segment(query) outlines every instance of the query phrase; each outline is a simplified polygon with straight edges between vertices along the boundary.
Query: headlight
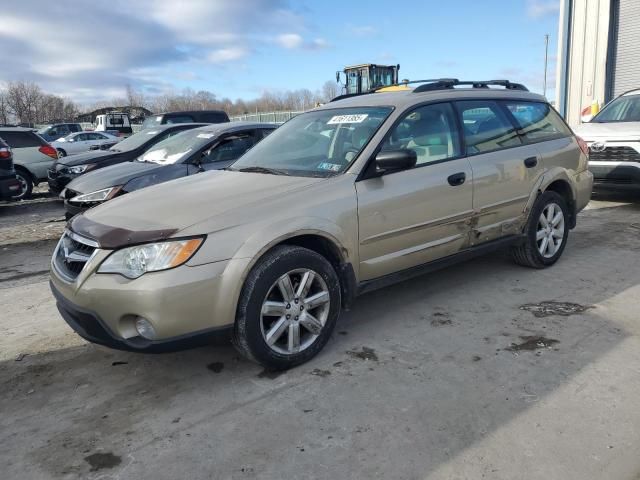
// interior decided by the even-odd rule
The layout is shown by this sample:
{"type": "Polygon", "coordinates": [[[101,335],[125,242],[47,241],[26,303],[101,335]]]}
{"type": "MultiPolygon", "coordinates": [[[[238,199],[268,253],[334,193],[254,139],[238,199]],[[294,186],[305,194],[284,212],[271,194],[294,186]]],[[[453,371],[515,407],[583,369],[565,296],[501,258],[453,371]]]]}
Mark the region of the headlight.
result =
{"type": "Polygon", "coordinates": [[[90,166],[91,165],[81,165],[79,166],[72,166],[67,168],[68,172],[72,174],[81,174],[88,170],[90,166]]]}
{"type": "Polygon", "coordinates": [[[182,265],[191,258],[203,242],[204,238],[187,239],[147,244],[126,248],[114,252],[99,266],[98,273],[117,273],[131,279],[137,278],[145,273],[169,269],[182,265]]]}
{"type": "Polygon", "coordinates": [[[120,190],[123,186],[114,186],[89,193],[85,194],[78,195],[70,199],[71,202],[83,203],[86,202],[102,202],[110,199],[114,197],[120,190]]]}

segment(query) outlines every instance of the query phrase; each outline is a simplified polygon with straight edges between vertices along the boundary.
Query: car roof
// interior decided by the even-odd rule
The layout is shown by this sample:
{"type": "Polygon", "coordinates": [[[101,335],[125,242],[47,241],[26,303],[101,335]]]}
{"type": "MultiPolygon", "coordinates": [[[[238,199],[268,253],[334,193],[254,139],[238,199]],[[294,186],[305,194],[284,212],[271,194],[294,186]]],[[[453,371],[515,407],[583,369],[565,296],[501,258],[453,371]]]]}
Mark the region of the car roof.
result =
{"type": "Polygon", "coordinates": [[[189,110],[187,111],[177,111],[165,112],[149,115],[150,116],[155,116],[174,115],[191,114],[214,113],[227,113],[223,110],[189,110]]]}
{"type": "Polygon", "coordinates": [[[636,95],[640,94],[640,88],[636,89],[633,89],[626,92],[621,95],[622,96],[632,95],[636,95]]]}
{"type": "Polygon", "coordinates": [[[162,124],[151,126],[147,128],[138,131],[150,131],[148,130],[160,131],[187,126],[197,127],[204,126],[209,124],[202,122],[191,122],[187,123],[176,123],[162,124]]]}
{"type": "Polygon", "coordinates": [[[35,133],[33,128],[21,127],[0,127],[0,131],[4,131],[21,132],[33,132],[35,133]]]}
{"type": "Polygon", "coordinates": [[[257,128],[267,128],[274,129],[278,127],[278,125],[271,123],[241,121],[234,122],[229,122],[217,124],[208,124],[195,130],[211,133],[218,135],[235,131],[257,128]]]}
{"type": "Polygon", "coordinates": [[[317,108],[321,110],[326,109],[369,106],[391,106],[403,109],[419,103],[434,101],[444,101],[474,99],[515,99],[548,102],[544,96],[526,91],[505,89],[489,88],[452,88],[446,89],[416,92],[412,89],[389,92],[380,92],[358,95],[330,102],[317,108]]]}

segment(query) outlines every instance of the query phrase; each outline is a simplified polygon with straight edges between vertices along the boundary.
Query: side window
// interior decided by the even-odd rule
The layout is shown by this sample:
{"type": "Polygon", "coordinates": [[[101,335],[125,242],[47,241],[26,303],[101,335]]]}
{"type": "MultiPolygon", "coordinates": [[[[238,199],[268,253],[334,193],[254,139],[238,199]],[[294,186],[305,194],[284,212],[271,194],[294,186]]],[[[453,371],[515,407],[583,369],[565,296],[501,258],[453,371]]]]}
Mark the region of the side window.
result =
{"type": "Polygon", "coordinates": [[[81,130],[80,126],[76,124],[72,124],[71,126],[70,124],[70,131],[73,132],[80,132],[81,130]]]}
{"type": "Polygon", "coordinates": [[[224,139],[213,148],[207,152],[203,159],[203,163],[210,163],[224,161],[236,160],[248,150],[256,143],[254,137],[244,134],[246,135],[236,135],[224,139]]]}
{"type": "Polygon", "coordinates": [[[463,129],[467,154],[472,155],[521,145],[522,141],[518,135],[515,127],[496,101],[466,101],[456,102],[456,107],[458,111],[463,129]]]}
{"type": "Polygon", "coordinates": [[[455,114],[450,104],[444,103],[420,107],[408,113],[392,131],[383,145],[382,150],[410,149],[416,152],[417,158],[417,165],[421,165],[459,156],[460,155],[458,133],[455,121],[455,114]]]}
{"type": "Polygon", "coordinates": [[[515,118],[521,133],[528,142],[535,142],[564,137],[571,135],[571,132],[558,115],[549,105],[541,102],[504,102],[508,109],[515,118]]]}
{"type": "Polygon", "coordinates": [[[84,133],[75,136],[75,141],[85,141],[89,139],[89,134],[84,133]]]}

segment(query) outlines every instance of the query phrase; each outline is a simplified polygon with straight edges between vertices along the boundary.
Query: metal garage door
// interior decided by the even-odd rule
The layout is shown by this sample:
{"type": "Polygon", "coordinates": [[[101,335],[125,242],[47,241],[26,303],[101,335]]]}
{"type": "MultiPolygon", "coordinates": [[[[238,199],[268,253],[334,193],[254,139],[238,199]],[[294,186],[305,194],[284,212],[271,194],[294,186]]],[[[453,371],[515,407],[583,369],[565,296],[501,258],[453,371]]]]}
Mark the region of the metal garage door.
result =
{"type": "Polygon", "coordinates": [[[612,87],[613,98],[629,90],[640,87],[640,0],[612,0],[614,4],[614,15],[612,19],[613,35],[614,43],[612,73],[612,87]]]}

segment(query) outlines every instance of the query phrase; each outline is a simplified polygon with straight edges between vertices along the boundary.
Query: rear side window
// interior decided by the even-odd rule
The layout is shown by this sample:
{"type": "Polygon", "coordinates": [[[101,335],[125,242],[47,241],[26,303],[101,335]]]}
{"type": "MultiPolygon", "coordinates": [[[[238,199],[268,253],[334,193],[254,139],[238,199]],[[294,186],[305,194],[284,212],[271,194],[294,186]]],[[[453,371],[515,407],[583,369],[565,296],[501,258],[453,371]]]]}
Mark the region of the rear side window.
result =
{"type": "Polygon", "coordinates": [[[220,112],[216,112],[214,113],[206,113],[199,115],[198,121],[208,122],[213,123],[221,123],[229,121],[228,117],[226,113],[220,112]]]}
{"type": "Polygon", "coordinates": [[[571,132],[558,115],[549,105],[541,102],[505,102],[505,104],[515,119],[521,134],[523,134],[527,142],[537,142],[570,136],[571,132]]]}
{"type": "Polygon", "coordinates": [[[78,132],[82,131],[81,127],[79,125],[75,124],[71,124],[70,126],[69,124],[69,128],[71,132],[78,132]]]}
{"type": "Polygon", "coordinates": [[[15,131],[2,131],[0,134],[2,137],[11,148],[18,148],[39,147],[44,145],[47,143],[33,132],[15,131]]]}
{"type": "Polygon", "coordinates": [[[522,144],[515,127],[497,102],[480,100],[481,101],[467,101],[455,102],[460,117],[468,155],[478,154],[521,145],[522,144]]]}

